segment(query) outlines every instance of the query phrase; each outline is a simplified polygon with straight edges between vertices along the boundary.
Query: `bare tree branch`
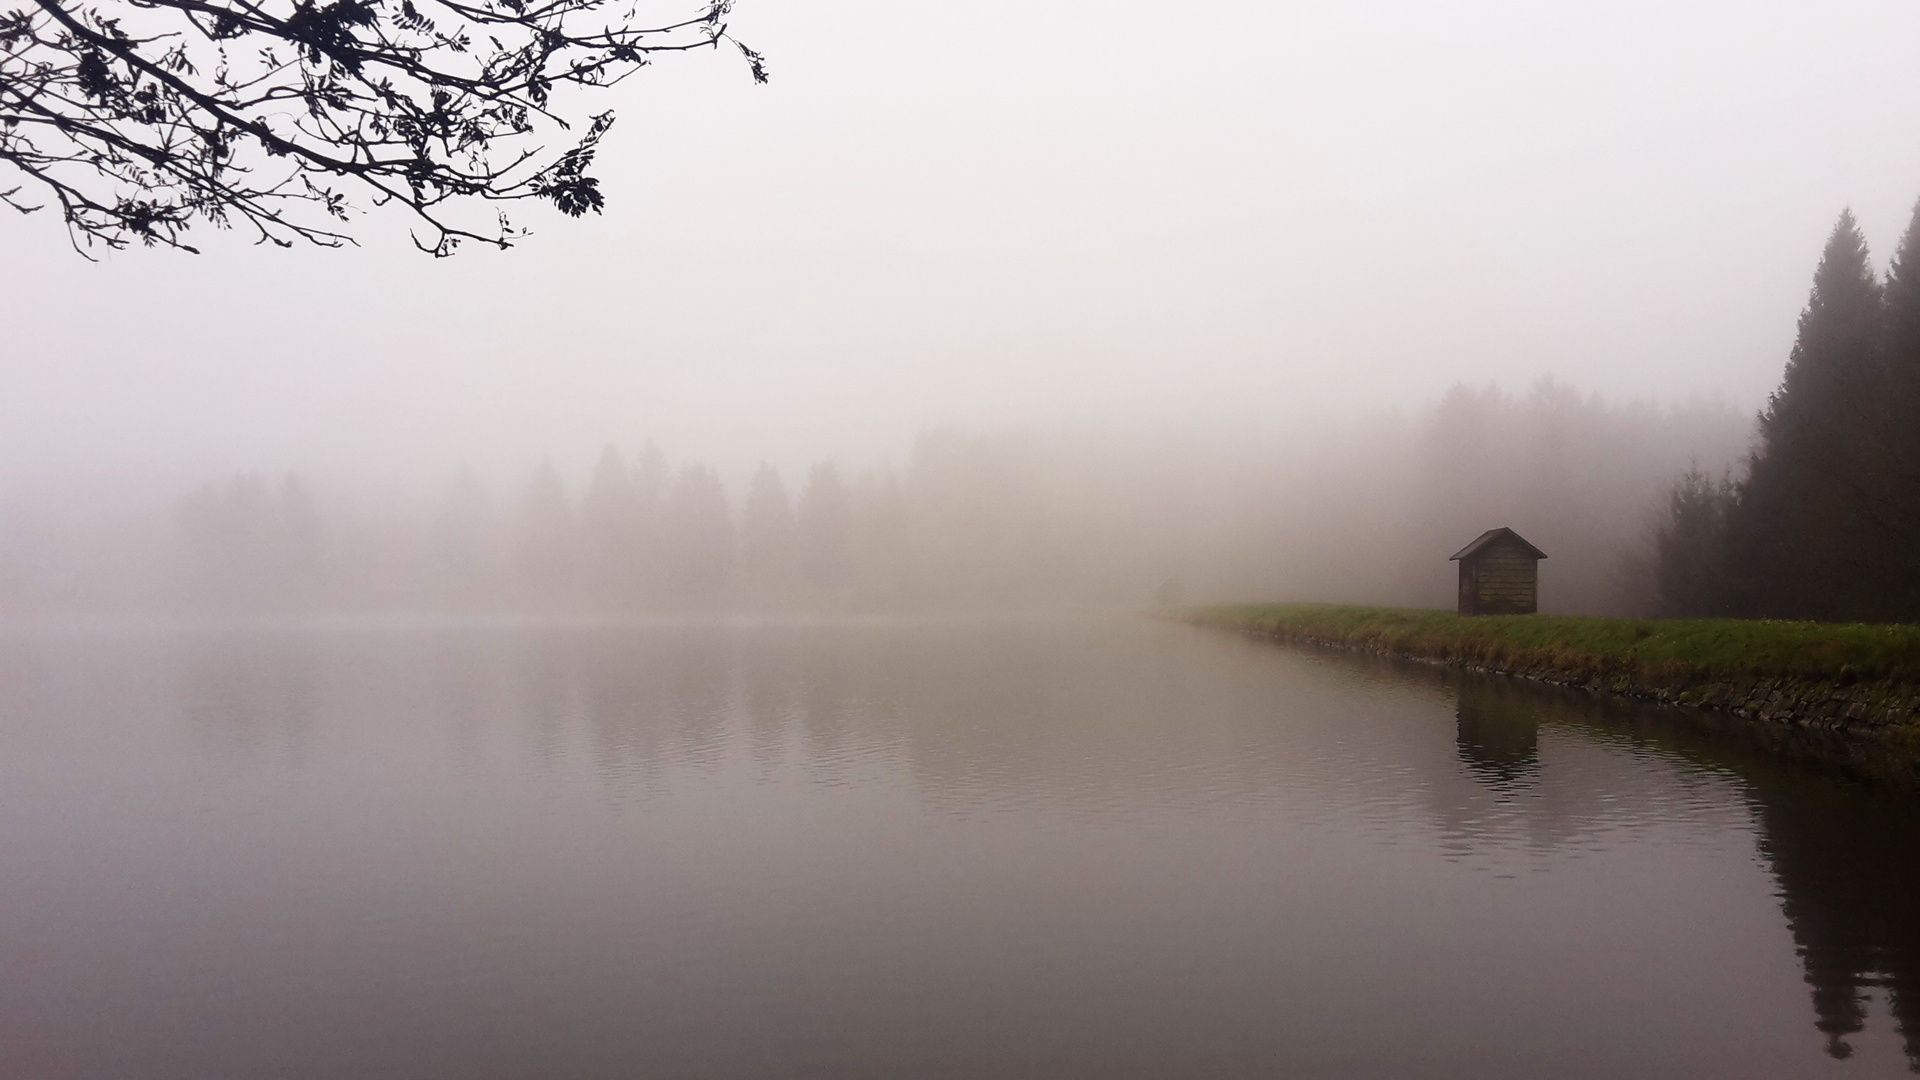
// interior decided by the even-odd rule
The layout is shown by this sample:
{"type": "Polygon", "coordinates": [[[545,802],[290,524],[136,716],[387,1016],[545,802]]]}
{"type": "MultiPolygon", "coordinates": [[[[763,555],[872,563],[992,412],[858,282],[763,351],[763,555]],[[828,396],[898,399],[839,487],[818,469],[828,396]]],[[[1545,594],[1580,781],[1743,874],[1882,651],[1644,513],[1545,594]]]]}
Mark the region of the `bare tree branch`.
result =
{"type": "Polygon", "coordinates": [[[196,223],[247,227],[261,244],[340,246],[354,241],[343,229],[355,189],[373,205],[400,204],[420,222],[415,245],[442,257],[466,239],[503,248],[526,234],[500,213],[486,227],[463,223],[456,208],[473,200],[546,200],[571,217],[602,210],[604,199],[589,169],[614,113],[592,113],[577,136],[556,93],[571,88],[602,89],[624,80],[660,54],[736,46],[757,83],[768,79],[761,54],[732,38],[725,21],[733,0],[711,0],[688,17],[642,22],[636,0],[622,6],[597,0],[104,0],[0,0],[0,159],[27,182],[0,190],[0,203],[24,213],[57,204],[76,251],[141,244],[195,251],[184,236],[196,223]]]}

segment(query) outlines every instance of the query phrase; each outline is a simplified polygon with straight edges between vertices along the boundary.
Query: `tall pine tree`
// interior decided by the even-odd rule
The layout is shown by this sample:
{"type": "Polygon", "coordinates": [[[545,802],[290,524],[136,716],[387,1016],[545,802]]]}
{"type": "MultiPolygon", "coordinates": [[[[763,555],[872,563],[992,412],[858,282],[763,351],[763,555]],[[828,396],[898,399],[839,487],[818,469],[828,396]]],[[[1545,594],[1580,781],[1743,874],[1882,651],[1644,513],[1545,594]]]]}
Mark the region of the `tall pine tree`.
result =
{"type": "Polygon", "coordinates": [[[1760,417],[1760,440],[1740,504],[1731,524],[1739,607],[1752,614],[1818,618],[1860,617],[1874,599],[1873,545],[1866,541],[1872,510],[1869,439],[1878,384],[1882,291],[1870,264],[1867,245],[1850,210],[1843,212],[1826,245],[1781,385],[1760,417]]]}
{"type": "Polygon", "coordinates": [[[664,504],[667,600],[676,606],[702,608],[717,606],[725,599],[736,563],[736,537],[724,488],[716,472],[704,466],[688,466],[682,469],[664,504]]]}
{"type": "Polygon", "coordinates": [[[593,591],[592,600],[599,606],[616,608],[630,606],[637,602],[640,516],[632,480],[621,454],[610,444],[602,451],[581,506],[581,541],[586,574],[593,591]]]}
{"type": "Polygon", "coordinates": [[[1914,214],[1889,265],[1884,298],[1885,322],[1882,356],[1884,391],[1879,401],[1880,421],[1874,433],[1886,448],[1883,474],[1879,478],[1882,541],[1889,558],[1888,598],[1897,608],[1892,616],[1907,621],[1920,620],[1920,204],[1916,204],[1914,214]]]}
{"type": "Polygon", "coordinates": [[[797,557],[797,537],[794,513],[785,488],[776,470],[769,464],[763,462],[749,484],[740,532],[741,570],[748,604],[761,608],[780,607],[792,599],[797,557]]]}
{"type": "Polygon", "coordinates": [[[576,557],[576,529],[573,511],[562,482],[550,459],[543,458],[524,494],[515,523],[514,560],[522,599],[543,606],[570,600],[574,584],[576,557]]]}
{"type": "Polygon", "coordinates": [[[847,598],[853,566],[853,518],[851,493],[834,462],[824,461],[815,464],[797,502],[796,519],[801,574],[815,601],[833,604],[843,603],[847,598]]]}

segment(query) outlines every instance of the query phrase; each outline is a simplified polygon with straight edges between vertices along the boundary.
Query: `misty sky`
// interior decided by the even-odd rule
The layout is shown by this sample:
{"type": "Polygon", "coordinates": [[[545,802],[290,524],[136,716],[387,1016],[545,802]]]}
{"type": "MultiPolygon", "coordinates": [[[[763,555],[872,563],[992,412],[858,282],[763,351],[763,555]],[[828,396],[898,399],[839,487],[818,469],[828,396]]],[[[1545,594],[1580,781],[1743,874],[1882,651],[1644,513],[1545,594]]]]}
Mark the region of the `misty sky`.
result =
{"type": "Polygon", "coordinates": [[[1614,396],[1715,397],[1753,409],[1777,381],[1820,246],[1841,206],[1854,207],[1882,265],[1920,190],[1920,7],[1910,2],[1734,3],[1055,3],[883,4],[870,0],[740,0],[733,29],[768,55],[775,81],[757,88],[731,54],[671,60],[593,102],[621,113],[601,159],[608,214],[579,223],[527,206],[535,236],[508,254],[473,248],[439,263],[411,249],[395,214],[366,218],[359,251],[293,253],[214,242],[205,256],[136,250],[90,265],[71,253],[52,213],[0,218],[0,481],[13,486],[137,474],[193,481],[234,467],[436,474],[462,459],[517,468],[543,452],[579,472],[602,443],[655,437],[676,453],[739,469],[759,460],[898,458],[915,433],[933,424],[1257,425],[1423,405],[1461,379],[1522,389],[1544,374],[1614,396]]]}

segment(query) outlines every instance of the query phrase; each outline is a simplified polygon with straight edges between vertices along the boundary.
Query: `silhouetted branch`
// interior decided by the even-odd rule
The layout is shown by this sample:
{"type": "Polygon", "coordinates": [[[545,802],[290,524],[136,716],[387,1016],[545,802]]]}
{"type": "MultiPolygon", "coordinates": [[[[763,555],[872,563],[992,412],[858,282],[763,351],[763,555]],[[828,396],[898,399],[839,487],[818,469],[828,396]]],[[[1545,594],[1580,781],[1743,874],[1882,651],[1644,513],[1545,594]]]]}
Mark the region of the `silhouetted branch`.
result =
{"type": "Polygon", "coordinates": [[[183,236],[194,223],[247,224],[261,244],[339,246],[354,241],[342,229],[356,185],[373,205],[400,204],[424,224],[414,243],[434,255],[449,255],[463,239],[505,248],[524,234],[501,213],[487,230],[462,224],[446,214],[459,201],[542,199],[574,218],[603,209],[604,199],[589,169],[614,113],[592,113],[584,133],[549,152],[542,139],[572,128],[554,99],[557,89],[611,87],[648,64],[652,56],[735,44],[757,83],[767,79],[763,57],[731,37],[725,22],[732,0],[711,0],[692,17],[641,25],[633,3],[609,15],[606,0],[116,0],[93,6],[61,0],[0,0],[0,157],[30,183],[0,190],[0,203],[24,213],[57,204],[76,250],[143,243],[194,251],[183,236]]]}

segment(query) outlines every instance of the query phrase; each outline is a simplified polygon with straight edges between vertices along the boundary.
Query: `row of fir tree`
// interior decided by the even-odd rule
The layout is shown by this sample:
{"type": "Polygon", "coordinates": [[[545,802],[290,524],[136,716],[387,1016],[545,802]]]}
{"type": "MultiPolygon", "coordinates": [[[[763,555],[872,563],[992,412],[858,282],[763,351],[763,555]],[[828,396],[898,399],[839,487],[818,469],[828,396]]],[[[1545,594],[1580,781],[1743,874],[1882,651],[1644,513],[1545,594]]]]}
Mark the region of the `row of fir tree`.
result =
{"type": "Polygon", "coordinates": [[[1920,211],[1919,206],[1883,277],[1875,273],[1864,238],[1851,212],[1843,212],[1826,244],[1781,383],[1759,418],[1757,439],[1743,478],[1693,469],[1673,488],[1657,530],[1658,590],[1664,612],[1671,615],[1764,617],[1859,621],[1908,621],[1920,618],[1920,211]]]}

